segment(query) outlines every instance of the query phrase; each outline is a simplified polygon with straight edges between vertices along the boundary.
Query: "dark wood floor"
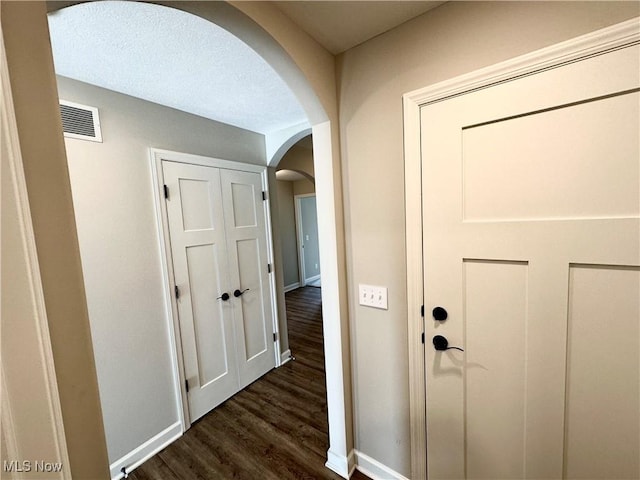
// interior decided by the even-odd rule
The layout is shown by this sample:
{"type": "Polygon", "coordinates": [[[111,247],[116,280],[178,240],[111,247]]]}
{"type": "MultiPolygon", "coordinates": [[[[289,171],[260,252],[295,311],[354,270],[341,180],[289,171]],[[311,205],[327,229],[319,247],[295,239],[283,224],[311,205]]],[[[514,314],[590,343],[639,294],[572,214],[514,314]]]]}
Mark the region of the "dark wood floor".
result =
{"type": "MultiPolygon", "coordinates": [[[[128,477],[135,480],[235,479],[244,480],[337,479],[341,478],[324,466],[328,444],[328,433],[320,292],[320,288],[306,287],[287,293],[286,298],[290,347],[296,359],[270,372],[199,420],[178,440],[132,472],[128,477]]],[[[364,480],[369,478],[356,471],[351,479],[364,480]]]]}

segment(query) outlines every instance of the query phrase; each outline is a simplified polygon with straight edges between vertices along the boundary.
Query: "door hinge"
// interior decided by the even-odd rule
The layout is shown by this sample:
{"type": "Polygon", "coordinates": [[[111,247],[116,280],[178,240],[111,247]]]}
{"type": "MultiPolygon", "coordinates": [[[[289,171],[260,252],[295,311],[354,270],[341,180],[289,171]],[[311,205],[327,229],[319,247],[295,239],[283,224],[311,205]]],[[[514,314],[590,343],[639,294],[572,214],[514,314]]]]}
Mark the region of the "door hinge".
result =
{"type": "Polygon", "coordinates": [[[273,341],[276,342],[278,337],[278,335],[275,331],[273,334],[273,341]]]}
{"type": "Polygon", "coordinates": [[[267,197],[266,191],[262,191],[262,197],[263,201],[266,201],[267,197]]]}
{"type": "Polygon", "coordinates": [[[422,305],[421,308],[421,317],[424,317],[424,305],[422,305]]]}
{"type": "Polygon", "coordinates": [[[425,342],[425,334],[423,331],[421,335],[421,341],[423,345],[425,342]]]}
{"type": "Polygon", "coordinates": [[[164,197],[165,199],[169,199],[169,189],[167,185],[165,184],[163,185],[164,197]]]}
{"type": "Polygon", "coordinates": [[[271,273],[272,272],[272,268],[270,263],[268,263],[267,266],[268,273],[271,273]]]}
{"type": "Polygon", "coordinates": [[[186,393],[189,393],[189,383],[188,379],[185,379],[185,385],[186,393]]]}
{"type": "Polygon", "coordinates": [[[178,286],[176,285],[174,288],[175,298],[178,299],[180,298],[180,291],[178,286]]]}

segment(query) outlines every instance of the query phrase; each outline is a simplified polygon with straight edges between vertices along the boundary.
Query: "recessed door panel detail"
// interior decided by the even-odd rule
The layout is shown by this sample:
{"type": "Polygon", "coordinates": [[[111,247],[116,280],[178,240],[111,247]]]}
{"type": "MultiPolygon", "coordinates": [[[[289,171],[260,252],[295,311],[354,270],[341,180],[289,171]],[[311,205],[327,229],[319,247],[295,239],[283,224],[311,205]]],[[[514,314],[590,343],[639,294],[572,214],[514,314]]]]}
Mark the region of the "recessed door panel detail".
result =
{"type": "Polygon", "coordinates": [[[220,289],[220,281],[216,266],[218,262],[216,245],[188,246],[186,250],[190,289],[189,296],[191,302],[196,344],[196,353],[198,361],[198,370],[199,384],[201,388],[228,372],[227,351],[225,340],[225,328],[223,322],[222,305],[216,298],[220,289]]]}
{"type": "Polygon", "coordinates": [[[234,224],[235,227],[254,227],[257,223],[255,205],[255,192],[253,186],[251,185],[232,183],[231,186],[234,224]]]}
{"type": "Polygon", "coordinates": [[[464,218],[468,221],[529,220],[533,219],[637,217],[640,213],[640,96],[635,92],[538,113],[529,114],[462,130],[463,154],[464,218]]]}
{"type": "Polygon", "coordinates": [[[591,265],[575,265],[570,268],[569,283],[569,297],[565,441],[565,479],[583,479],[640,478],[640,268],[625,268],[591,265]]]}
{"type": "Polygon", "coordinates": [[[512,479],[523,478],[525,451],[524,441],[525,435],[526,364],[527,300],[527,263],[469,260],[464,262],[464,310],[466,370],[465,375],[465,427],[468,440],[466,450],[467,478],[485,479],[506,478],[512,479]]]}
{"type": "Polygon", "coordinates": [[[210,196],[210,190],[211,186],[210,182],[201,180],[179,179],[179,185],[182,208],[183,227],[185,231],[208,229],[214,228],[213,205],[210,196]]]}
{"type": "Polygon", "coordinates": [[[263,289],[255,287],[260,285],[261,279],[254,267],[261,262],[257,240],[253,239],[237,241],[237,251],[239,267],[240,283],[243,289],[253,285],[254,288],[247,291],[241,296],[241,304],[244,330],[245,350],[245,360],[250,360],[267,349],[267,334],[265,330],[265,317],[262,299],[260,293],[263,289]]]}

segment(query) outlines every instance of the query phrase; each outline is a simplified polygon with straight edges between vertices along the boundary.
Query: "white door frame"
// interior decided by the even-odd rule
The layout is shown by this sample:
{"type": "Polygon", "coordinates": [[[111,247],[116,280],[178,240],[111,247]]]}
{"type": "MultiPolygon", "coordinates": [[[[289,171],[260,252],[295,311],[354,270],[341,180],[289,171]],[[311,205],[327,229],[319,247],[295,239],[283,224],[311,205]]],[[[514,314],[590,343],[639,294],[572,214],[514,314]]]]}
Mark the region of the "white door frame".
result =
{"type": "Polygon", "coordinates": [[[421,314],[421,309],[424,302],[423,288],[422,219],[422,177],[420,140],[421,135],[420,111],[422,106],[437,102],[550,69],[636,43],[640,43],[640,28],[639,17],[619,24],[479,70],[424,88],[403,95],[404,150],[405,154],[405,188],[407,273],[408,339],[410,401],[411,449],[411,478],[418,480],[427,478],[425,391],[425,372],[423,335],[425,321],[421,314]]]}
{"type": "MultiPolygon", "coordinates": [[[[150,156],[152,171],[152,181],[160,251],[162,274],[164,279],[163,286],[172,360],[172,366],[178,411],[183,433],[190,427],[191,423],[189,414],[184,367],[184,363],[176,300],[172,287],[175,283],[172,258],[170,248],[169,224],[164,194],[162,164],[162,160],[226,169],[260,173],[263,191],[268,193],[267,167],[165,150],[150,148],[150,156]]],[[[272,320],[276,341],[274,346],[275,364],[277,368],[281,365],[277,302],[276,296],[275,275],[269,274],[270,297],[272,304],[272,320]]],[[[269,202],[265,201],[265,219],[268,262],[273,266],[274,258],[271,216],[269,202]]]]}
{"type": "Polygon", "coordinates": [[[302,198],[315,197],[315,192],[310,194],[300,194],[294,196],[294,205],[296,229],[297,249],[299,269],[299,283],[300,287],[304,287],[306,284],[306,273],[304,263],[303,235],[302,222],[302,211],[300,202],[302,198]]]}

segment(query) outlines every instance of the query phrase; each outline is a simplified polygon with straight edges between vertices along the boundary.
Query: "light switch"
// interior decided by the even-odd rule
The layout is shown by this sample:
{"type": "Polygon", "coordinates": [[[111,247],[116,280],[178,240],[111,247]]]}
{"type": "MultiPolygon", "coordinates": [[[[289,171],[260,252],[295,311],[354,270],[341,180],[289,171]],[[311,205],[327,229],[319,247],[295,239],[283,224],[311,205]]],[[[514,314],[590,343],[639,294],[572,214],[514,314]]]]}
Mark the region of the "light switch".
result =
{"type": "Polygon", "coordinates": [[[388,310],[387,291],[386,287],[361,284],[359,286],[359,304],[365,306],[388,310]]]}

